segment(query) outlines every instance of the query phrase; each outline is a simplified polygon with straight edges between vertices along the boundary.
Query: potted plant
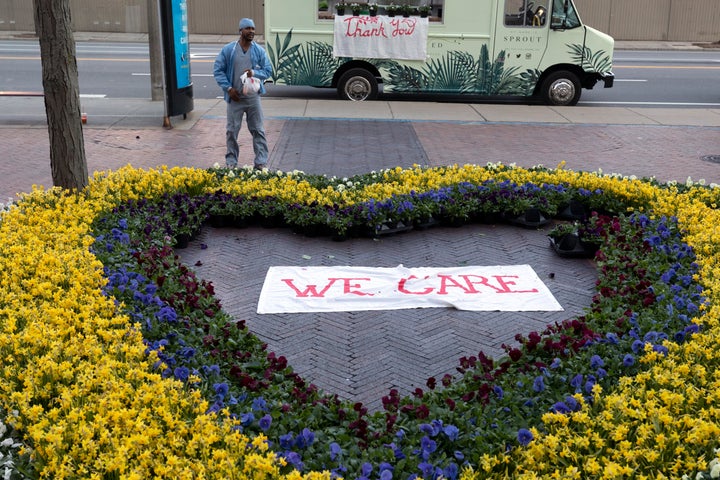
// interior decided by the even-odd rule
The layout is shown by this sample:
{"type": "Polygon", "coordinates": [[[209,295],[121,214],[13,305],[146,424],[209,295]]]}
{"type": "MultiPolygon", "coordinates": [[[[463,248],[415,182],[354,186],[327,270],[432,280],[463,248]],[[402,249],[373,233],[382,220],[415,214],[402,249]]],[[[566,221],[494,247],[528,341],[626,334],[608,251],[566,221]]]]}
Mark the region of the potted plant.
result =
{"type": "Polygon", "coordinates": [[[378,201],[371,199],[360,205],[360,216],[363,220],[366,228],[365,232],[366,236],[375,237],[407,231],[412,228],[411,224],[406,224],[407,213],[398,208],[398,198],[391,198],[383,201],[378,201]]]}
{"type": "Polygon", "coordinates": [[[592,258],[597,250],[597,248],[593,249],[588,249],[583,246],[580,236],[581,225],[577,222],[570,223],[561,223],[554,226],[550,231],[548,235],[551,246],[558,255],[563,257],[586,258],[592,258]]]}
{"type": "Polygon", "coordinates": [[[232,197],[229,193],[226,193],[221,190],[219,190],[214,193],[209,195],[206,199],[206,205],[208,205],[208,221],[212,227],[217,228],[227,227],[231,225],[233,216],[230,204],[232,197]]]}
{"type": "Polygon", "coordinates": [[[594,254],[600,248],[604,241],[606,236],[605,228],[612,220],[612,218],[604,215],[600,215],[596,212],[592,212],[590,216],[580,224],[578,232],[580,243],[587,252],[594,254]]]}
{"type": "Polygon", "coordinates": [[[571,223],[559,223],[552,228],[548,234],[551,246],[559,256],[577,256],[578,253],[583,251],[579,244],[578,225],[573,222],[571,223]]]}
{"type": "Polygon", "coordinates": [[[447,197],[442,203],[438,215],[443,224],[455,227],[459,227],[469,222],[475,214],[478,208],[478,204],[477,199],[470,190],[470,184],[458,184],[447,190],[447,197]]]}
{"type": "Polygon", "coordinates": [[[577,236],[579,227],[578,223],[574,222],[570,222],[566,223],[558,223],[549,231],[548,236],[552,239],[556,241],[560,241],[561,240],[569,235],[573,235],[577,236]]]}
{"type": "Polygon", "coordinates": [[[555,218],[566,220],[582,220],[586,219],[588,214],[584,204],[579,199],[571,198],[566,202],[561,203],[558,207],[558,212],[555,218]]]}
{"type": "Polygon", "coordinates": [[[369,3],[367,7],[369,15],[373,17],[377,15],[378,9],[378,5],[375,3],[369,3]]]}
{"type": "Polygon", "coordinates": [[[345,11],[348,7],[348,5],[344,2],[338,2],[335,6],[336,11],[337,15],[345,15],[345,11]]]}
{"type": "Polygon", "coordinates": [[[329,7],[328,3],[325,1],[320,1],[318,5],[318,10],[323,12],[328,11],[329,7]]]}
{"type": "Polygon", "coordinates": [[[325,208],[326,216],[325,223],[330,232],[332,240],[337,241],[343,241],[360,234],[358,227],[362,222],[360,218],[361,208],[356,205],[343,207],[336,205],[327,205],[325,208]]]}
{"type": "Polygon", "coordinates": [[[408,4],[405,4],[401,6],[400,11],[403,17],[408,17],[415,11],[415,7],[412,6],[408,4]]]}
{"type": "Polygon", "coordinates": [[[424,18],[428,17],[431,11],[431,7],[425,4],[423,5],[418,7],[418,11],[420,15],[420,17],[424,18]]]}
{"type": "Polygon", "coordinates": [[[233,196],[231,200],[228,203],[228,208],[232,216],[232,226],[239,228],[243,228],[253,223],[257,220],[257,199],[253,197],[239,196],[233,196]]]}
{"type": "Polygon", "coordinates": [[[316,200],[309,204],[299,203],[293,203],[286,206],[283,212],[285,223],[290,226],[293,231],[310,237],[314,237],[323,234],[327,229],[325,222],[327,216],[325,212],[325,207],[318,204],[316,200]]]}
{"type": "Polygon", "coordinates": [[[362,5],[356,2],[352,2],[349,6],[353,16],[359,16],[361,12],[362,8],[362,5]]]}
{"type": "Polygon", "coordinates": [[[386,14],[390,17],[394,17],[398,14],[400,10],[400,6],[396,5],[392,2],[391,4],[385,7],[386,14]]]}

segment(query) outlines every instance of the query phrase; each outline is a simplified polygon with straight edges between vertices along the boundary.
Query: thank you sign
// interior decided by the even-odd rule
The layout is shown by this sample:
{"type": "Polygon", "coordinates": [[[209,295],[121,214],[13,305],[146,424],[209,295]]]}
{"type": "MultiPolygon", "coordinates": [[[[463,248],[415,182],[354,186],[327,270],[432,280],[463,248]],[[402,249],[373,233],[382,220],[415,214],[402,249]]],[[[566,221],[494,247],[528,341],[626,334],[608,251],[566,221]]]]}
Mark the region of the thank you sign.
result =
{"type": "Polygon", "coordinates": [[[394,268],[337,266],[331,267],[278,266],[269,268],[261,293],[257,310],[258,314],[344,311],[391,310],[413,308],[450,307],[461,310],[482,311],[562,311],[563,309],[546,286],[529,265],[495,266],[479,266],[444,268],[407,268],[400,265],[394,268]]]}
{"type": "Polygon", "coordinates": [[[428,19],[415,16],[408,17],[368,16],[336,16],[334,27],[334,57],[374,58],[383,59],[412,60],[425,60],[427,56],[427,44],[429,25],[428,19]]]}

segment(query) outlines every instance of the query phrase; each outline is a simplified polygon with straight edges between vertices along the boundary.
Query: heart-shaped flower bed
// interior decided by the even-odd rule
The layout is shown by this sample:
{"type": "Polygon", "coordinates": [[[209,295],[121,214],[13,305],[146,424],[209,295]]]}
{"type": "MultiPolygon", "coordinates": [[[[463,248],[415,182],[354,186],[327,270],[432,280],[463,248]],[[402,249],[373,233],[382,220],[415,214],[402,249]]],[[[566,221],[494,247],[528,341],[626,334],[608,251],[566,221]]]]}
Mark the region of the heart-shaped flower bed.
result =
{"type": "MultiPolygon", "coordinates": [[[[247,320],[248,330],[268,344],[268,350],[283,354],[296,372],[326,393],[337,393],[340,398],[361,402],[372,412],[382,409],[382,397],[395,387],[402,396],[411,395],[417,386],[425,390],[428,377],[440,378],[446,374],[457,375],[458,360],[470,352],[500,358],[505,352],[503,344],[516,345],[515,334],[543,330],[545,326],[581,315],[595,294],[596,270],[593,262],[568,260],[557,255],[549,246],[548,229],[519,228],[500,222],[495,224],[469,224],[461,228],[435,226],[375,239],[362,238],[339,242],[329,238],[292,233],[289,228],[203,228],[201,234],[185,249],[176,251],[183,263],[192,267],[198,277],[212,281],[215,293],[225,311],[238,320],[247,320]],[[388,310],[363,310],[363,305],[353,304],[351,312],[321,313],[257,314],[261,292],[270,268],[287,265],[344,269],[349,266],[395,267],[399,264],[408,267],[464,267],[479,271],[483,267],[465,267],[495,265],[530,265],[565,310],[550,312],[487,311],[481,312],[443,308],[388,310]]],[[[478,286],[478,296],[449,281],[443,299],[454,294],[467,295],[479,302],[487,302],[490,291],[478,286]]],[[[340,295],[344,285],[334,282],[328,293],[340,295]]],[[[319,279],[318,294],[331,282],[319,279]]],[[[303,292],[306,288],[304,280],[292,283],[303,292]]],[[[505,308],[512,311],[519,303],[510,300],[505,308]]],[[[309,306],[317,300],[307,298],[309,306]]],[[[502,301],[508,295],[498,294],[502,301]]]]}
{"type": "Polygon", "coordinates": [[[21,458],[24,466],[51,478],[105,476],[124,478],[276,478],[314,471],[351,478],[465,477],[494,478],[574,474],[580,478],[693,474],[708,468],[720,427],[714,412],[718,302],[714,267],[720,248],[708,225],[718,225],[716,189],[697,185],[661,185],[651,181],[538,168],[529,170],[492,165],[386,171],[344,180],[294,174],[180,169],[143,172],[129,168],[97,176],[82,195],[35,192],[4,214],[0,225],[2,286],[0,407],[32,453],[21,458]],[[380,224],[424,218],[478,220],[476,216],[493,214],[516,220],[533,207],[552,217],[571,199],[583,201],[587,207],[618,215],[596,216],[596,231],[603,239],[598,255],[598,292],[584,316],[523,337],[498,360],[473,351],[459,361],[458,375],[428,380],[427,387],[406,398],[391,390],[383,399],[384,411],[376,413],[322,392],[296,375],[280,352],[267,352],[265,345],[221,309],[211,286],[179,262],[172,248],[180,233],[193,234],[222,201],[252,210],[253,221],[270,218],[326,227],[329,235],[361,234],[357,227],[376,235],[380,224]]]}

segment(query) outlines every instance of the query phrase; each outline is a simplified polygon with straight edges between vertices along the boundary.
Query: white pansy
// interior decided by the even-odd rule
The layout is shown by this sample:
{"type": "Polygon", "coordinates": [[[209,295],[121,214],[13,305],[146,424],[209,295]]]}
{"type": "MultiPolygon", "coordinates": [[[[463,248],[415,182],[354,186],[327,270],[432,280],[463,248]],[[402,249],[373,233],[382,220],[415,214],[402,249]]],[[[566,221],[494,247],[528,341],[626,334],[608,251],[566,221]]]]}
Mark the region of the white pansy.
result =
{"type": "Polygon", "coordinates": [[[5,211],[9,211],[15,204],[15,202],[13,198],[9,197],[7,203],[1,203],[0,201],[0,213],[4,212],[5,211]]]}

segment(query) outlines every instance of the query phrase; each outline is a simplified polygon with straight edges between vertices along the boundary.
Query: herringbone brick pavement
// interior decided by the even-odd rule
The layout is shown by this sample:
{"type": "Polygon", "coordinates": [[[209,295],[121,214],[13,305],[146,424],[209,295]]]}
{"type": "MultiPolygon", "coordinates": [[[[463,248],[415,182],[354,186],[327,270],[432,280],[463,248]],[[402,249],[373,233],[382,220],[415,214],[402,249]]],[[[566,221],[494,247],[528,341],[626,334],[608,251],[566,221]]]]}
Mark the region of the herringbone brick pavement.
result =
{"type": "Polygon", "coordinates": [[[280,140],[274,147],[270,160],[271,167],[285,171],[299,169],[307,173],[320,174],[329,173],[328,168],[332,167],[332,175],[341,177],[367,173],[374,170],[399,166],[409,167],[415,164],[424,165],[428,163],[426,155],[411,123],[361,120],[326,120],[292,119],[285,123],[280,140]]]}

